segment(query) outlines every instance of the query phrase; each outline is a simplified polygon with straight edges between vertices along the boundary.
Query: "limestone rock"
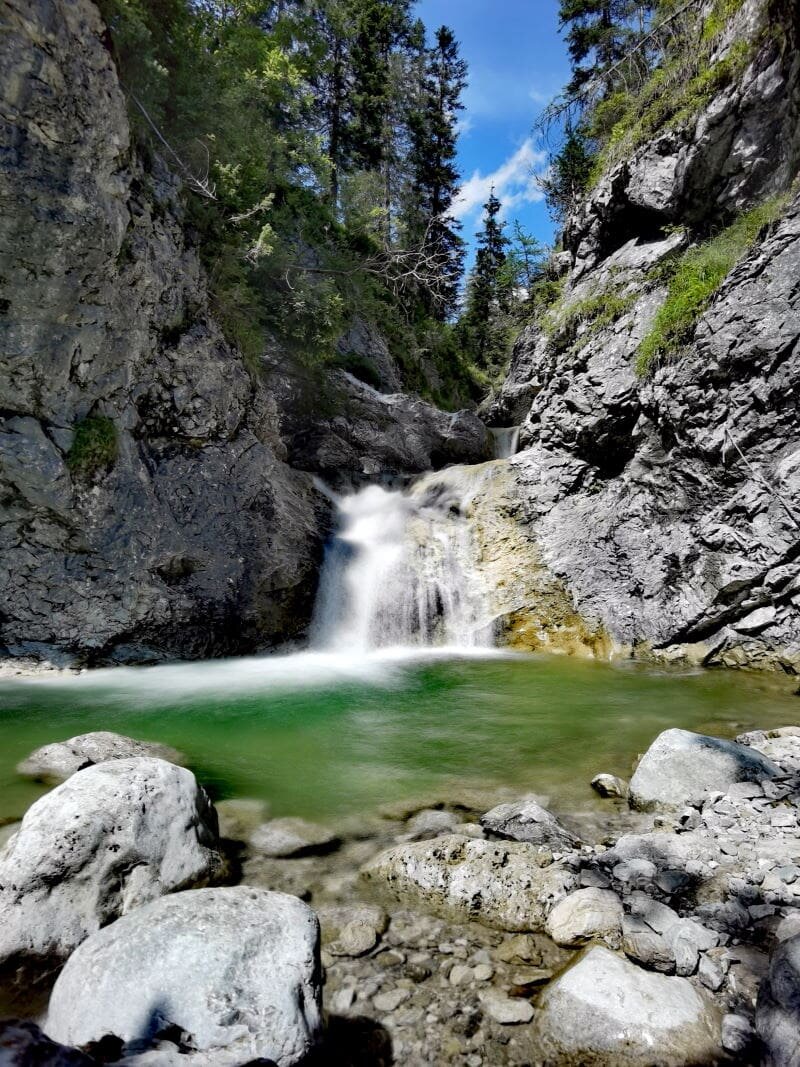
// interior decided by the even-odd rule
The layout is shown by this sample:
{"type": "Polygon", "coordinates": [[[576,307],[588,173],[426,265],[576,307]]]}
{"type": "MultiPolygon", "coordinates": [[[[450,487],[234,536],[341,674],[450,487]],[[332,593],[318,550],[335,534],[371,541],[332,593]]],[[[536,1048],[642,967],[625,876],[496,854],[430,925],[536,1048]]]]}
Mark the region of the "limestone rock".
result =
{"type": "Polygon", "coordinates": [[[602,797],[607,798],[627,798],[629,790],[629,783],[620,777],[610,774],[602,773],[597,775],[592,779],[591,784],[592,788],[602,797]]]}
{"type": "Polygon", "coordinates": [[[572,893],[556,904],[547,918],[546,931],[557,944],[572,947],[584,944],[595,939],[604,941],[611,947],[617,947],[620,939],[623,915],[622,903],[616,893],[610,890],[594,888],[582,888],[572,893]]]}
{"type": "Polygon", "coordinates": [[[493,836],[540,845],[556,850],[570,849],[575,847],[578,843],[576,836],[562,826],[553,815],[532,798],[525,798],[520,801],[501,804],[483,815],[480,821],[483,828],[493,836]]]}
{"type": "Polygon", "coordinates": [[[89,766],[117,759],[123,759],[141,756],[159,758],[183,767],[186,761],[182,753],[171,747],[157,743],[140,741],[108,731],[98,731],[77,736],[41,747],[33,752],[17,766],[17,772],[22,776],[51,783],[64,781],[77,771],[89,766]]]}
{"type": "Polygon", "coordinates": [[[87,937],[116,918],[166,893],[206,883],[220,870],[216,813],[191,772],[156,758],[118,759],[82,770],[37,801],[26,813],[20,829],[0,855],[0,967],[16,968],[21,964],[49,966],[59,964],[87,937]]]}
{"type": "Polygon", "coordinates": [[[765,1063],[769,1067],[798,1067],[800,1063],[800,1044],[797,1039],[800,1028],[800,934],[781,941],[772,955],[767,976],[762,983],[759,990],[756,1015],[756,1031],[764,1046],[766,1054],[765,1063]]]}
{"type": "MultiPolygon", "coordinates": [[[[151,1044],[175,1031],[183,1033],[182,1043],[197,1054],[197,1060],[226,1067],[263,1059],[285,1067],[300,1063],[317,1043],[321,1029],[321,979],[318,954],[320,929],[312,911],[297,898],[243,886],[182,892],[148,904],[92,935],[69,959],[53,990],[44,1029],[55,1040],[82,1047],[112,1033],[129,1045],[151,1044]]],[[[180,1058],[192,1064],[192,1054],[180,1058]]]]}
{"type": "Polygon", "coordinates": [[[695,1063],[714,1062],[719,1057],[721,1038],[719,1013],[707,997],[697,991],[687,979],[668,977],[647,972],[605,948],[597,946],[585,951],[578,960],[544,990],[537,1007],[533,1030],[547,1061],[590,1063],[599,1067],[686,1067],[695,1063]]]}
{"type": "Polygon", "coordinates": [[[376,894],[385,899],[459,921],[474,920],[509,931],[525,931],[541,929],[551,906],[577,885],[574,872],[555,863],[543,868],[536,866],[536,846],[520,842],[486,842],[452,835],[427,842],[400,845],[383,852],[362,869],[362,875],[376,894]]]}
{"type": "Polygon", "coordinates": [[[339,845],[340,841],[336,834],[326,827],[293,817],[284,817],[271,820],[257,828],[252,834],[249,842],[252,850],[270,857],[296,857],[331,851],[339,845]]]}
{"type": "Polygon", "coordinates": [[[496,1022],[505,1025],[523,1024],[530,1022],[534,1015],[534,1008],[530,1002],[520,998],[507,996],[497,990],[480,991],[479,999],[487,1015],[496,1022]]]}
{"type": "Polygon", "coordinates": [[[643,756],[631,780],[630,787],[630,804],[641,811],[656,808],[681,808],[701,790],[723,790],[733,782],[754,781],[770,778],[779,773],[779,769],[774,763],[750,748],[733,742],[677,729],[670,729],[660,734],[643,756]]]}

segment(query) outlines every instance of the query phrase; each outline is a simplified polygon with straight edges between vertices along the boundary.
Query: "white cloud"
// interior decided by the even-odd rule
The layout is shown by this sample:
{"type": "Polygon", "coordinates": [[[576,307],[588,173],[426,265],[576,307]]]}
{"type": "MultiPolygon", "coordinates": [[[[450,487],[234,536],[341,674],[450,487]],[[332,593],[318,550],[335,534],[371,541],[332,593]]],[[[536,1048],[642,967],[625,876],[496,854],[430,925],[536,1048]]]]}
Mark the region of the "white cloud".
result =
{"type": "Polygon", "coordinates": [[[504,213],[518,205],[541,201],[544,197],[536,177],[544,172],[548,153],[534,149],[532,139],[528,137],[518,149],[493,172],[484,176],[478,170],[462,185],[452,207],[451,214],[460,221],[476,214],[488,199],[492,189],[503,204],[504,213]]]}

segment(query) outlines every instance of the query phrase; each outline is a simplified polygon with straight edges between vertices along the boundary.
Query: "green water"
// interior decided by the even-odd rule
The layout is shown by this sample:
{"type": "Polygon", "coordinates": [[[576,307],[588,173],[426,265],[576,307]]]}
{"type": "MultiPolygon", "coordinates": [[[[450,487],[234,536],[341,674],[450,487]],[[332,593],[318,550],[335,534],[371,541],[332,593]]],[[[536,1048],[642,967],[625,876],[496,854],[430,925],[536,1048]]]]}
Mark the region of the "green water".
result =
{"type": "Polygon", "coordinates": [[[730,737],[745,729],[800,723],[800,702],[790,678],[717,672],[678,672],[627,663],[615,666],[558,657],[361,657],[348,661],[324,655],[301,655],[95,672],[84,675],[0,683],[0,819],[19,815],[43,790],[15,775],[15,764],[36,746],[89,730],[107,729],[176,746],[188,755],[191,766],[217,797],[248,796],[268,799],[274,814],[292,813],[320,819],[368,809],[456,781],[473,786],[509,785],[552,796],[554,805],[591,804],[590,778],[599,771],[629,775],[632,760],[664,727],[677,726],[730,737]]]}

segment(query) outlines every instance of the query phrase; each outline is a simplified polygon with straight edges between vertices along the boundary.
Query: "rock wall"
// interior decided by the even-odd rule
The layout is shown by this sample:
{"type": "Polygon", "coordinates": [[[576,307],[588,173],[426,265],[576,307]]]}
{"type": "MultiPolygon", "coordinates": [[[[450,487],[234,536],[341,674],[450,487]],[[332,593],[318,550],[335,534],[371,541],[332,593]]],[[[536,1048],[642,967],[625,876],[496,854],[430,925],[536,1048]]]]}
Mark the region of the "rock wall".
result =
{"type": "Polygon", "coordinates": [[[664,131],[607,174],[567,224],[561,264],[566,270],[561,321],[531,326],[520,337],[506,383],[488,411],[494,425],[522,422],[522,451],[511,463],[516,483],[512,496],[522,525],[590,628],[602,627],[615,644],[662,658],[800,670],[800,414],[796,393],[800,367],[800,196],[795,195],[779,221],[768,228],[727,278],[700,321],[689,346],[643,379],[634,371],[637,351],[667,293],[654,268],[689,243],[694,226],[708,231],[774,193],[789,189],[800,162],[800,61],[796,47],[796,13],[785,15],[785,41],[772,31],[759,37],[774,5],[748,0],[726,40],[728,48],[738,32],[759,40],[746,72],[688,125],[664,131]],[[609,291],[622,299],[612,322],[569,321],[569,309],[609,291]]]}
{"type": "Polygon", "coordinates": [[[126,107],[97,10],[89,0],[11,0],[3,5],[0,57],[2,153],[0,157],[0,416],[0,642],[12,653],[123,659],[147,654],[210,654],[269,644],[302,630],[313,596],[327,508],[308,476],[287,467],[273,398],[254,383],[208,311],[207,292],[196,252],[185,240],[178,184],[158,159],[145,167],[132,146],[126,107]],[[87,416],[112,421],[117,455],[109,469],[83,475],[68,462],[76,428],[87,416]]]}

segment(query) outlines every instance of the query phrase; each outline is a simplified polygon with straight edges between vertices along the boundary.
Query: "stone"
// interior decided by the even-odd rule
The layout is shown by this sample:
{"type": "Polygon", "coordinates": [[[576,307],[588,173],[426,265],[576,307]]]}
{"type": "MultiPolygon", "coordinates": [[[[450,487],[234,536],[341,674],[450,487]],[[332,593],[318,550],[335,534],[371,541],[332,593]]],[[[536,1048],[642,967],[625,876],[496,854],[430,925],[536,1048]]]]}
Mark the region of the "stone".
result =
{"type": "Polygon", "coordinates": [[[66,959],[86,937],[126,913],[162,895],[209,882],[221,871],[216,814],[207,796],[190,771],[158,759],[140,757],[115,760],[83,769],[34,803],[25,815],[21,828],[0,855],[0,965],[17,966],[20,961],[48,966],[66,959]]]}
{"type": "Polygon", "coordinates": [[[591,784],[592,788],[603,798],[616,798],[627,799],[629,790],[629,784],[626,780],[614,775],[602,773],[597,775],[592,779],[591,784]]]}
{"type": "Polygon", "coordinates": [[[426,842],[400,845],[383,852],[362,869],[362,876],[373,891],[382,898],[460,922],[474,920],[509,931],[540,930],[551,907],[578,883],[574,871],[555,863],[540,869],[535,863],[536,847],[530,844],[510,841],[492,842],[449,836],[426,842]]]}
{"type": "Polygon", "coordinates": [[[453,832],[459,823],[459,817],[455,814],[448,811],[432,809],[424,809],[415,814],[409,821],[408,826],[409,838],[413,840],[421,840],[453,832]]]}
{"type": "Polygon", "coordinates": [[[321,1033],[321,977],[319,963],[319,925],[313,912],[297,898],[241,886],[187,891],[154,901],[93,934],[70,957],[54,986],[44,1028],[49,1037],[68,1045],[85,1046],[110,1034],[139,1049],[176,1030],[186,1035],[185,1043],[220,1067],[264,1059],[285,1067],[300,1063],[317,1043],[321,1033]]]}
{"type": "Polygon", "coordinates": [[[510,997],[497,990],[488,990],[479,992],[479,999],[485,1013],[493,1020],[502,1025],[514,1025],[527,1023],[531,1021],[534,1015],[534,1008],[529,1001],[519,998],[510,997]]]}
{"type": "Polygon", "coordinates": [[[622,903],[615,892],[605,889],[583,888],[571,893],[555,905],[548,916],[545,927],[548,934],[557,944],[570,947],[582,945],[592,940],[601,940],[613,947],[618,947],[620,941],[623,915],[622,903]]]}
{"type": "Polygon", "coordinates": [[[754,1040],[754,1031],[752,1023],[744,1016],[736,1013],[727,1013],[722,1020],[722,1045],[725,1050],[734,1054],[741,1054],[747,1052],[754,1040]]]}
{"type": "Polygon", "coordinates": [[[377,1011],[388,1014],[394,1011],[409,999],[410,993],[409,989],[395,988],[378,994],[373,999],[373,1004],[377,1011]]]}
{"type": "Polygon", "coordinates": [[[65,741],[48,744],[35,750],[27,758],[17,765],[17,771],[21,776],[48,783],[61,783],[81,769],[112,760],[123,759],[141,756],[158,758],[182,766],[187,762],[185,756],[176,749],[157,743],[137,740],[111,732],[99,731],[75,736],[65,741]]]}
{"type": "Polygon", "coordinates": [[[631,780],[630,787],[630,802],[633,807],[640,810],[652,810],[656,808],[682,808],[696,794],[699,781],[707,789],[724,790],[735,782],[767,779],[779,774],[779,768],[772,762],[750,748],[734,742],[671,728],[659,735],[642,758],[631,780]]]}
{"type": "Polygon", "coordinates": [[[516,963],[541,962],[541,951],[538,947],[535,938],[528,934],[517,934],[502,941],[500,945],[496,948],[494,954],[499,961],[509,963],[516,963]]]}
{"type": "Polygon", "coordinates": [[[494,968],[488,963],[480,963],[474,967],[474,978],[476,982],[485,982],[492,979],[494,972],[494,968]]]}
{"type": "Polygon", "coordinates": [[[604,947],[594,946],[583,952],[577,961],[546,987],[538,1002],[533,1030],[539,1046],[548,1062],[567,1063],[591,1063],[600,1067],[652,1067],[656,1061],[660,1067],[685,1067],[689,1064],[717,1061],[721,1039],[720,1016],[713,1003],[686,979],[647,972],[604,947]],[[654,1060],[654,1049],[658,1050],[658,1059],[654,1060]]]}
{"type": "Polygon", "coordinates": [[[660,972],[673,972],[675,968],[675,959],[673,951],[664,937],[654,931],[641,919],[625,915],[622,925],[622,948],[627,956],[646,967],[660,972]]]}
{"type": "Polygon", "coordinates": [[[232,798],[220,801],[215,804],[218,816],[220,837],[239,842],[247,842],[254,831],[267,819],[269,807],[266,801],[255,798],[232,798]]]}
{"type": "Polygon", "coordinates": [[[250,846],[254,851],[273,858],[299,857],[332,851],[339,846],[340,840],[334,832],[323,826],[296,817],[285,817],[274,819],[258,827],[252,834],[249,841],[250,846]]]}
{"type": "Polygon", "coordinates": [[[475,975],[474,970],[470,967],[464,964],[457,963],[451,969],[447,978],[452,986],[458,986],[468,984],[474,979],[475,975]]]}
{"type": "Polygon", "coordinates": [[[97,1062],[77,1049],[65,1047],[49,1039],[34,1022],[9,1020],[0,1023],[0,1067],[96,1067],[97,1062]]]}
{"type": "Polygon", "coordinates": [[[526,798],[520,801],[501,804],[484,814],[479,821],[485,831],[496,837],[546,846],[554,850],[573,849],[579,842],[575,835],[562,826],[553,815],[532,798],[526,798]]]}
{"type": "Polygon", "coordinates": [[[383,908],[373,904],[359,902],[354,904],[334,905],[323,905],[316,908],[321,927],[323,944],[327,944],[341,939],[343,931],[359,927],[372,933],[373,945],[388,927],[388,917],[383,908]]]}
{"type": "Polygon", "coordinates": [[[759,989],[756,1012],[755,1029],[765,1049],[765,1067],[798,1067],[800,1063],[800,1044],[797,1037],[800,1032],[800,933],[779,943],[770,958],[768,972],[759,989]]]}

